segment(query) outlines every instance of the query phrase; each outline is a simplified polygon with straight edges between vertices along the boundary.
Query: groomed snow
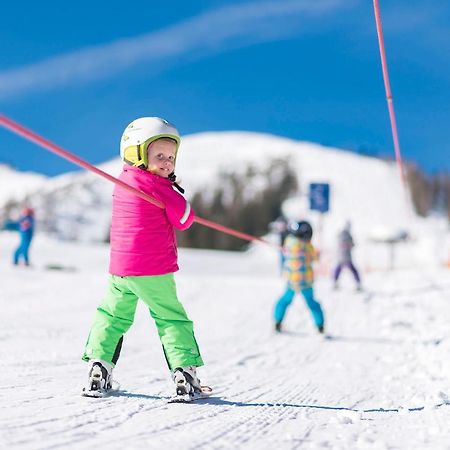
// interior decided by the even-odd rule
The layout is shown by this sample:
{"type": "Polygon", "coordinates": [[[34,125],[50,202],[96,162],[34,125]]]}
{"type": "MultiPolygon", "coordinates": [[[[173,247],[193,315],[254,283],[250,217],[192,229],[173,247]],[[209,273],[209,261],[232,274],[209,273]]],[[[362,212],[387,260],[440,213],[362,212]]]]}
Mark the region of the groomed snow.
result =
{"type": "Polygon", "coordinates": [[[269,248],[259,247],[244,254],[180,249],[181,270],[177,276],[179,296],[194,321],[197,337],[207,366],[199,370],[202,381],[214,387],[214,397],[191,405],[167,404],[172,388],[155,327],[142,304],[138,307],[135,324],[125,338],[123,353],[114,374],[122,388],[116,395],[103,399],[90,399],[79,396],[87,368],[80,358],[95,309],[106,289],[108,246],[60,243],[38,234],[32,248],[33,268],[11,267],[10,254],[19,236],[3,231],[0,235],[1,307],[0,348],[0,447],[11,449],[222,449],[433,449],[450,449],[450,277],[448,268],[411,268],[397,272],[375,271],[364,275],[365,293],[355,293],[349,274],[343,274],[342,290],[332,291],[328,277],[317,278],[316,292],[326,311],[328,340],[317,335],[301,300],[297,299],[290,309],[282,336],[272,332],[271,309],[284,284],[278,276],[277,255],[269,248]],[[63,266],[66,270],[45,270],[46,265],[63,266]]]}

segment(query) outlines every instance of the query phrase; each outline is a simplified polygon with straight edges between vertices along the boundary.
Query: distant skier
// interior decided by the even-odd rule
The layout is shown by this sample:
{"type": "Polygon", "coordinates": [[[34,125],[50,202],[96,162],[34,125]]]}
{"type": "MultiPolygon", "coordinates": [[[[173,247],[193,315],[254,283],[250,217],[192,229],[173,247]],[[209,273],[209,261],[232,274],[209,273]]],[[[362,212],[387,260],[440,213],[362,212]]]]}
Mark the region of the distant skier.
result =
{"type": "Polygon", "coordinates": [[[281,332],[282,328],[282,324],[287,309],[293,300],[296,294],[302,294],[311,313],[315,324],[320,333],[324,333],[324,315],[320,303],[315,300],[313,286],[314,279],[313,262],[316,258],[316,253],[311,241],[313,231],[311,226],[307,221],[291,222],[288,228],[289,234],[286,238],[284,244],[284,249],[285,259],[283,273],[287,281],[286,289],[284,293],[275,305],[274,313],[275,327],[276,331],[281,332]]]}
{"type": "Polygon", "coordinates": [[[352,257],[352,250],[355,245],[351,233],[351,223],[347,221],[343,229],[338,236],[338,263],[335,269],[334,274],[334,288],[337,289],[338,287],[338,282],[341,272],[344,267],[348,267],[351,271],[357,285],[357,289],[361,291],[361,281],[359,273],[353,262],[352,257]]]}
{"type": "MultiPolygon", "coordinates": [[[[277,234],[278,234],[279,238],[279,244],[282,249],[285,240],[289,233],[288,228],[288,222],[284,216],[279,216],[272,224],[272,231],[277,234]]],[[[281,249],[280,254],[280,264],[281,270],[283,270],[284,262],[285,258],[284,253],[281,249]]]]}
{"type": "Polygon", "coordinates": [[[174,190],[174,186],[182,191],[175,181],[174,171],[180,137],[175,127],[164,120],[156,117],[144,117],[135,120],[128,125],[123,134],[120,147],[121,156],[125,164],[120,180],[148,194],[164,205],[163,209],[116,185],[113,195],[109,289],[105,298],[98,308],[88,339],[82,359],[89,362],[88,381],[82,395],[99,397],[111,389],[112,371],[119,357],[124,335],[133,323],[138,298],[143,300],[156,324],[166,360],[172,375],[179,401],[191,401],[202,391],[195,369],[204,364],[193,331],[193,325],[177,297],[174,274],[178,270],[175,228],[182,230],[189,228],[194,220],[194,212],[183,196],[174,190]]]}
{"type": "Polygon", "coordinates": [[[34,210],[29,207],[24,207],[18,221],[14,222],[7,222],[5,227],[6,229],[19,231],[20,235],[20,241],[19,245],[15,250],[13,254],[13,264],[18,266],[22,259],[26,266],[30,266],[29,257],[29,249],[33,238],[34,230],[34,210]]]}

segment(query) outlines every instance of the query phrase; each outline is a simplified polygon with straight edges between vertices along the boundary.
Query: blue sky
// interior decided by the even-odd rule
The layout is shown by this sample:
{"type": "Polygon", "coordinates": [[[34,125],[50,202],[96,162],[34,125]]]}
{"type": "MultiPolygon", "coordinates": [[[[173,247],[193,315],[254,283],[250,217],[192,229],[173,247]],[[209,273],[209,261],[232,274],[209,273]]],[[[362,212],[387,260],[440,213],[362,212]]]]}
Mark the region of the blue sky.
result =
{"type": "MultiPolygon", "coordinates": [[[[368,0],[300,0],[252,1],[90,2],[82,0],[75,2],[8,2],[2,5],[0,24],[0,111],[96,165],[118,155],[120,134],[130,121],[140,116],[157,115],[172,121],[183,134],[205,131],[240,130],[263,132],[354,150],[393,155],[393,147],[380,64],[372,2],[368,0]]],[[[450,170],[450,27],[450,2],[402,0],[390,2],[380,0],[390,75],[402,151],[405,159],[415,162],[429,172],[450,170]]],[[[0,160],[20,170],[31,170],[51,175],[74,169],[74,165],[0,128],[0,160]]]]}

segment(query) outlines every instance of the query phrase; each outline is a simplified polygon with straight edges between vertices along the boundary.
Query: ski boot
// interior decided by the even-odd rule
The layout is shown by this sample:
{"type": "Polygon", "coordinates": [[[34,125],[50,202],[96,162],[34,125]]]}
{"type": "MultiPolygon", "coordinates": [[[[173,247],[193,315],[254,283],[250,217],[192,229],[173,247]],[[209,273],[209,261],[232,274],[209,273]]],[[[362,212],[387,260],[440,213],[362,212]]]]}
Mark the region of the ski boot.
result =
{"type": "Polygon", "coordinates": [[[88,382],[85,388],[83,388],[82,395],[88,397],[101,397],[105,396],[112,387],[112,370],[113,368],[111,364],[102,360],[90,360],[89,365],[88,382]]]}
{"type": "Polygon", "coordinates": [[[275,331],[279,333],[281,333],[282,330],[281,327],[282,322],[281,321],[277,321],[275,324],[275,331]]]}
{"type": "Polygon", "coordinates": [[[323,324],[318,326],[317,327],[318,331],[320,334],[324,334],[324,326],[323,324]]]}
{"type": "Polygon", "coordinates": [[[177,402],[181,403],[190,402],[202,396],[203,390],[196,373],[196,366],[188,366],[183,368],[179,367],[173,371],[172,376],[176,389],[176,395],[170,399],[171,402],[177,402]]]}

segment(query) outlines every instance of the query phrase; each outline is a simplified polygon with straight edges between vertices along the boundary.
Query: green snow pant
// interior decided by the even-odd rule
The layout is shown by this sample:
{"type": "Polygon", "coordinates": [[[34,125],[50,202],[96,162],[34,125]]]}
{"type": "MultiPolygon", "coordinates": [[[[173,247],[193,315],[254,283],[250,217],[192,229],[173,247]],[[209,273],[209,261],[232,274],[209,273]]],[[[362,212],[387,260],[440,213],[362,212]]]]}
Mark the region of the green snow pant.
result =
{"type": "Polygon", "coordinates": [[[94,323],[91,329],[82,359],[86,361],[93,359],[100,359],[115,365],[120,352],[123,336],[133,323],[138,298],[142,299],[149,308],[150,314],[155,321],[168,365],[171,370],[180,367],[191,366],[202,366],[203,363],[193,331],[193,323],[189,320],[183,307],[177,297],[173,272],[165,275],[147,276],[132,276],[122,277],[110,275],[108,292],[104,300],[97,309],[94,323]]]}

